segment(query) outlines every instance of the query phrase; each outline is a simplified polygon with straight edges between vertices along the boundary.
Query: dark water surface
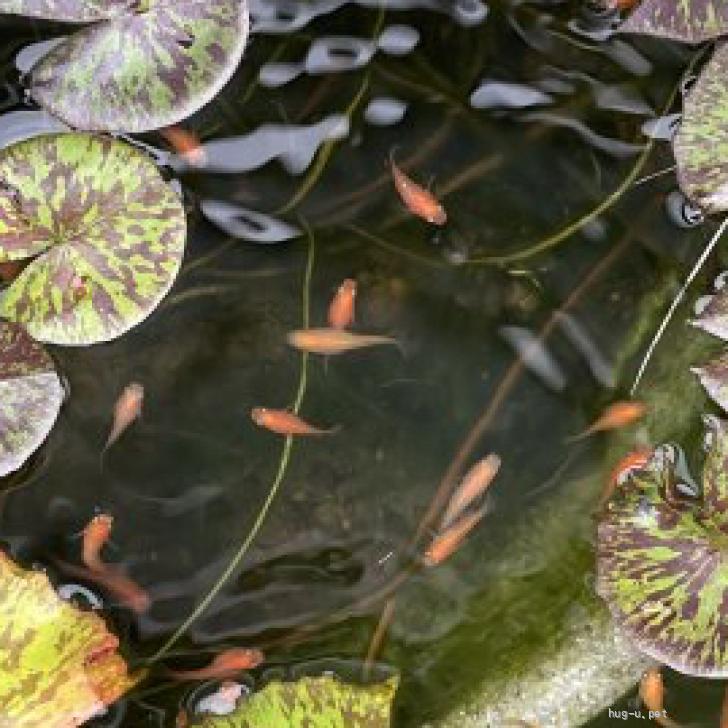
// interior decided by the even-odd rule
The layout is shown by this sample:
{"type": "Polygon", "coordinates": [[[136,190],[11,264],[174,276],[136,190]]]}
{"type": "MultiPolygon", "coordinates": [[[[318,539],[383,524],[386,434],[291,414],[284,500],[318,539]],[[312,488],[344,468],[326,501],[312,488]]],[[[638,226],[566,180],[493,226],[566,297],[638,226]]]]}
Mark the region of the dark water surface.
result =
{"type": "MultiPolygon", "coordinates": [[[[676,182],[671,174],[633,188],[630,181],[672,164],[668,143],[658,140],[647,156],[642,126],[665,112],[693,52],[668,43],[613,37],[602,40],[606,22],[571,2],[394,1],[385,8],[336,0],[297,2],[262,0],[253,7],[254,31],[242,65],[222,94],[184,125],[202,138],[211,166],[197,171],[171,159],[189,210],[190,231],[185,266],[168,299],[144,324],[115,342],[86,349],[53,349],[71,394],[47,445],[1,503],[0,537],[23,564],[42,564],[60,584],[53,558],[78,561],[79,532],[98,508],[116,517],[111,557],[151,592],[154,607],[139,620],[110,602],[108,612],[132,661],[152,655],[210,590],[251,528],[279,467],[281,440],[250,422],[251,406],[291,406],[299,383],[301,357],[285,345],[285,332],[301,326],[304,272],[311,239],[316,241],[310,295],[310,321],[323,325],[330,296],[346,276],[359,280],[357,329],[398,336],[406,353],[387,346],[331,360],[309,359],[302,414],[313,423],[342,425],[335,437],[295,442],[278,497],[242,565],[173,651],[174,665],[197,666],[201,654],[235,644],[265,646],[269,660],[250,680],[329,668],[357,677],[379,609],[358,603],[388,583],[411,556],[406,547],[445,471],[479,416],[493,408],[468,462],[493,450],[504,458],[486,520],[459,554],[441,568],[417,577],[400,593],[399,606],[381,661],[402,672],[395,727],[421,726],[442,716],[470,692],[503,624],[479,624],[477,605],[486,601],[495,564],[489,559],[517,520],[573,474],[604,467],[599,439],[575,449],[563,439],[587,425],[608,401],[625,396],[649,331],[641,330],[637,312],[653,290],[685,272],[713,228],[685,228],[680,200],[665,203],[676,182]],[[442,197],[451,219],[439,230],[403,213],[385,164],[392,149],[403,168],[442,197]],[[98,459],[117,394],[130,379],[145,383],[145,415],[110,452],[101,471],[98,459]],[[542,336],[530,367],[513,373],[518,348],[542,336]],[[557,234],[602,204],[603,208],[570,236],[557,234]],[[552,478],[568,457],[570,470],[552,478]]],[[[0,23],[0,138],[4,145],[47,123],[21,100],[16,57],[28,45],[68,32],[64,27],[5,18],[0,23]]],[[[170,725],[189,688],[129,697],[95,725],[170,725]]],[[[704,705],[705,726],[717,715],[721,685],[668,676],[684,706],[704,705]]],[[[536,554],[516,578],[549,568],[536,554]]],[[[170,163],[160,136],[141,137],[170,163]]],[[[563,527],[588,534],[587,521],[563,527]]],[[[606,715],[593,726],[614,724],[606,715]]]]}

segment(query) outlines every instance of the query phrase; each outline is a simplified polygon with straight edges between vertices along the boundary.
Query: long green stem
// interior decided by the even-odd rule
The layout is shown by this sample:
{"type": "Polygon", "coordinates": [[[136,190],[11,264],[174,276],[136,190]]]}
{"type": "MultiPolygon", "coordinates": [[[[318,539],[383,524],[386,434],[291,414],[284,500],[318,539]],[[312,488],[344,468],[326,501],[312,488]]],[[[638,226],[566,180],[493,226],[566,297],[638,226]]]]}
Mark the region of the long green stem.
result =
{"type": "MultiPolygon", "coordinates": [[[[285,476],[293,445],[293,436],[287,436],[284,441],[277,471],[267,496],[248,534],[217,581],[205,597],[162,647],[148,660],[152,664],[163,658],[196,620],[203,614],[239,566],[259,532],[274,501],[285,476]]],[[[310,308],[310,286],[313,269],[315,249],[315,241],[313,233],[306,223],[302,221],[308,236],[308,254],[303,284],[302,301],[302,318],[303,328],[309,328],[310,308]]],[[[304,352],[301,356],[301,366],[297,391],[292,409],[294,413],[298,413],[305,395],[307,384],[307,374],[308,354],[304,352]]]]}

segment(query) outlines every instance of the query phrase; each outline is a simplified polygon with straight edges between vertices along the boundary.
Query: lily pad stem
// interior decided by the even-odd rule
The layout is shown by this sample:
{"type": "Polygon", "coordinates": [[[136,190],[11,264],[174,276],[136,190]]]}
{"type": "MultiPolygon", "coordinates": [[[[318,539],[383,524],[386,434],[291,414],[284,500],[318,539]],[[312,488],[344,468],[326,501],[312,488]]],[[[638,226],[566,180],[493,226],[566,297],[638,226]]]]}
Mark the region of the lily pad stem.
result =
{"type": "MultiPolygon", "coordinates": [[[[162,647],[147,661],[152,664],[163,658],[190,627],[205,611],[241,563],[259,532],[284,479],[291,454],[294,438],[288,435],[284,441],[278,468],[268,494],[248,534],[232,558],[224,571],[205,597],[162,647]]],[[[301,220],[302,225],[306,231],[308,239],[308,252],[303,284],[302,301],[302,320],[303,328],[309,328],[310,296],[310,287],[313,269],[315,249],[315,239],[312,231],[305,221],[301,220]]],[[[301,356],[301,366],[298,386],[292,410],[295,414],[299,412],[305,395],[307,384],[307,373],[308,355],[305,351],[301,356]]]]}

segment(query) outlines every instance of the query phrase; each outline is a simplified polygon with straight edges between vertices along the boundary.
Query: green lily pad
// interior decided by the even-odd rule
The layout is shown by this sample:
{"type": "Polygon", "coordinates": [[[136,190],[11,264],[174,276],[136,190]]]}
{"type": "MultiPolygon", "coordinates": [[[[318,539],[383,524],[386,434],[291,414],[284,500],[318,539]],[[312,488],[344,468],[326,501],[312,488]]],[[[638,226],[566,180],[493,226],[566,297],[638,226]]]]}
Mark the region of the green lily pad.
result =
{"type": "Polygon", "coordinates": [[[37,340],[65,345],[86,345],[114,339],[148,317],[170,288],[177,274],[183,256],[186,231],[185,214],[179,196],[166,184],[150,159],[135,148],[110,138],[71,133],[35,137],[0,151],[0,262],[34,257],[0,298],[0,316],[23,324],[37,340]]]}
{"type": "Polygon", "coordinates": [[[79,725],[99,714],[137,682],[138,678],[128,675],[125,662],[117,652],[118,639],[108,631],[103,620],[96,613],[80,611],[57,596],[44,573],[22,570],[4,554],[0,552],[0,645],[0,725],[15,728],[68,728],[79,725]]]}
{"type": "Polygon", "coordinates": [[[63,389],[52,360],[40,344],[36,342],[17,324],[0,321],[0,478],[18,469],[43,442],[52,428],[58,415],[64,396],[63,389]]]}
{"type": "Polygon", "coordinates": [[[139,132],[174,124],[195,112],[214,97],[236,70],[246,45],[249,25],[247,0],[113,0],[109,3],[98,0],[0,0],[0,12],[27,14],[56,20],[99,21],[76,32],[41,59],[30,72],[30,94],[37,102],[74,129],[139,132]]]}
{"type": "Polygon", "coordinates": [[[697,43],[715,38],[728,33],[728,4],[723,0],[642,0],[621,27],[623,32],[651,35],[691,43],[697,43]]]}
{"type": "Polygon", "coordinates": [[[389,728],[391,719],[391,706],[399,680],[395,677],[377,685],[359,686],[346,684],[331,676],[317,677],[303,677],[294,682],[272,682],[240,703],[233,713],[223,716],[208,716],[192,725],[208,728],[276,728],[284,726],[288,728],[389,728]]]}
{"type": "Polygon", "coordinates": [[[722,42],[685,99],[682,122],[673,142],[673,149],[676,160],[678,180],[683,191],[689,198],[707,212],[713,213],[728,210],[728,166],[725,162],[728,157],[728,85],[724,82],[728,75],[728,44],[722,42]]]}
{"type": "Polygon", "coordinates": [[[700,498],[687,498],[680,493],[676,464],[678,459],[675,447],[660,446],[644,470],[634,472],[614,496],[598,526],[598,572],[597,591],[607,603],[616,621],[646,654],[684,673],[712,677],[728,677],[728,466],[728,425],[714,418],[707,418],[709,447],[703,471],[703,492],[700,498]]]}

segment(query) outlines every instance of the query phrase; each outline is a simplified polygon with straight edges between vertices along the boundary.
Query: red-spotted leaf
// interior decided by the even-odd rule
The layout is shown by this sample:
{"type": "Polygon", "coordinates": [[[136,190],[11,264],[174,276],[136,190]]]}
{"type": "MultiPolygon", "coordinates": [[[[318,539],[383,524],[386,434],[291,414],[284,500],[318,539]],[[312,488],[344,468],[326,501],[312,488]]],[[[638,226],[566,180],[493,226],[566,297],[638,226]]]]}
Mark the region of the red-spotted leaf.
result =
{"type": "MultiPolygon", "coordinates": [[[[728,115],[728,43],[721,43],[685,99],[682,122],[672,144],[677,165],[678,180],[685,195],[707,212],[713,213],[728,210],[728,115]]],[[[725,6],[728,13],[728,1],[725,6]]]]}
{"type": "Polygon", "coordinates": [[[100,714],[138,681],[139,677],[128,676],[125,662],[117,651],[118,639],[108,631],[103,620],[94,613],[81,611],[58,597],[43,572],[25,572],[0,551],[0,554],[0,726],[11,728],[73,728],[100,714]]]}
{"type": "Polygon", "coordinates": [[[96,24],[75,33],[39,61],[30,71],[30,93],[35,100],[74,129],[139,132],[174,124],[193,113],[213,98],[234,73],[242,56],[247,39],[249,20],[247,0],[118,0],[111,3],[87,0],[0,0],[0,12],[27,13],[53,19],[100,20],[96,24]]]}
{"type": "Polygon", "coordinates": [[[621,27],[621,31],[657,36],[692,43],[696,43],[715,38],[728,33],[728,4],[723,0],[642,0],[621,27]]]}
{"type": "Polygon", "coordinates": [[[178,195],[165,183],[151,159],[133,147],[110,138],[74,133],[35,137],[0,151],[0,262],[36,256],[0,297],[0,316],[24,324],[34,339],[65,345],[87,345],[116,338],[147,317],[170,288],[178,272],[184,250],[186,227],[184,211],[178,195]]]}
{"type": "Polygon", "coordinates": [[[54,425],[63,400],[63,389],[52,360],[40,344],[36,342],[17,324],[0,321],[0,476],[4,476],[18,469],[43,442],[54,425]]]}
{"type": "Polygon", "coordinates": [[[631,636],[642,651],[675,669],[689,674],[716,677],[728,677],[728,509],[728,430],[725,423],[708,417],[709,448],[703,474],[703,491],[701,497],[693,499],[682,496],[676,466],[676,450],[670,446],[660,446],[645,469],[632,474],[611,500],[598,526],[598,592],[604,598],[617,622],[631,636]]]}

